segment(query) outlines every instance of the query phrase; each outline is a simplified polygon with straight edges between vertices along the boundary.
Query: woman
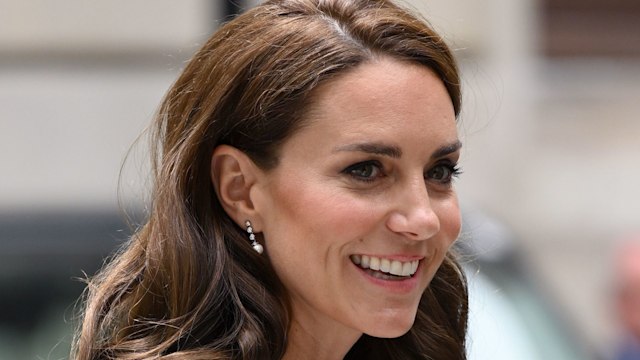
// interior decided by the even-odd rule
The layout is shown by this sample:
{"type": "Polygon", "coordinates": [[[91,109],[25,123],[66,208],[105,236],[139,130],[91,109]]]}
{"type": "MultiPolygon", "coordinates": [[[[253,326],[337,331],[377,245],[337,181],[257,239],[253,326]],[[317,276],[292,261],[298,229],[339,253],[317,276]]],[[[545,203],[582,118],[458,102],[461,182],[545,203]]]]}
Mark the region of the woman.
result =
{"type": "Polygon", "coordinates": [[[449,249],[459,233],[460,215],[452,182],[460,149],[455,120],[460,108],[459,78],[454,60],[445,43],[425,24],[387,0],[275,0],[266,2],[221,27],[193,58],[166,96],[157,116],[153,200],[147,222],[107,267],[90,282],[83,322],[77,337],[73,357],[77,359],[143,358],[196,359],[464,359],[467,301],[465,280],[449,249]]]}

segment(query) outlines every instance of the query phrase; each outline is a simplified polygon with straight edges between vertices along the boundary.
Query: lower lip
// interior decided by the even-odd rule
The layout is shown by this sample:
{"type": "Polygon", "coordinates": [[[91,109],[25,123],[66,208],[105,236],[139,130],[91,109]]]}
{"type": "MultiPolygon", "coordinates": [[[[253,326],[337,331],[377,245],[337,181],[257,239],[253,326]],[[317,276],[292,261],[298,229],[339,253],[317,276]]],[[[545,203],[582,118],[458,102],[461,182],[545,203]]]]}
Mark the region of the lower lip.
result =
{"type": "Polygon", "coordinates": [[[408,293],[413,291],[417,288],[420,275],[423,264],[423,261],[420,261],[417,269],[414,275],[405,279],[387,280],[381,279],[371,276],[368,272],[357,265],[352,263],[353,266],[370,282],[391,292],[401,294],[408,293]]]}

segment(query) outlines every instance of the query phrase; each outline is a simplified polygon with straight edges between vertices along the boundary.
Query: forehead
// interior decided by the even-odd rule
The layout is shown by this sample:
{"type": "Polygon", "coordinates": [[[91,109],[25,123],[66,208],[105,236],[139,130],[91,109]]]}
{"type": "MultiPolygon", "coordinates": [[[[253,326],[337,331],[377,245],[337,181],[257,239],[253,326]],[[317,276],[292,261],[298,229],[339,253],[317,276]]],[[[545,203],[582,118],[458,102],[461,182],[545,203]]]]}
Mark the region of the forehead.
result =
{"type": "Polygon", "coordinates": [[[394,137],[398,140],[415,138],[425,140],[441,138],[445,141],[455,141],[457,137],[453,104],[443,83],[432,70],[425,66],[388,58],[381,58],[363,64],[322,85],[315,90],[305,119],[308,124],[308,130],[315,129],[317,137],[324,133],[333,141],[340,139],[367,140],[368,137],[394,137]]]}

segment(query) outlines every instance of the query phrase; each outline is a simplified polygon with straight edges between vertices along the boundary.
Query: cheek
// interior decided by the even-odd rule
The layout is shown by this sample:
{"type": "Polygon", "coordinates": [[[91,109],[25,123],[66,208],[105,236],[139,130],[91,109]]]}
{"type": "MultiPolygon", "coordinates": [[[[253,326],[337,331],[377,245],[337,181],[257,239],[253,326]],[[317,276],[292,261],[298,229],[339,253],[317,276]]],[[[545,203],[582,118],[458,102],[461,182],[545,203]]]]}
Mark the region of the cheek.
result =
{"type": "Polygon", "coordinates": [[[452,194],[452,197],[446,201],[439,202],[435,210],[438,214],[441,228],[440,229],[441,233],[448,243],[448,247],[458,238],[461,228],[461,216],[458,201],[456,196],[452,194]]]}
{"type": "Polygon", "coordinates": [[[337,244],[363,235],[363,228],[369,228],[375,221],[376,210],[371,207],[371,202],[356,198],[339,187],[330,186],[326,183],[307,183],[301,182],[283,183],[274,192],[274,199],[281,199],[274,210],[279,214],[276,220],[287,224],[292,229],[296,229],[297,235],[304,235],[315,239],[317,245],[337,244]]]}
{"type": "Polygon", "coordinates": [[[338,274],[348,262],[348,247],[369,235],[376,224],[374,213],[365,201],[356,199],[342,189],[328,182],[279,181],[278,186],[271,189],[269,206],[264,226],[265,245],[274,269],[285,286],[291,293],[306,299],[314,298],[318,301],[328,298],[326,291],[335,287],[336,278],[340,278],[338,274]]]}

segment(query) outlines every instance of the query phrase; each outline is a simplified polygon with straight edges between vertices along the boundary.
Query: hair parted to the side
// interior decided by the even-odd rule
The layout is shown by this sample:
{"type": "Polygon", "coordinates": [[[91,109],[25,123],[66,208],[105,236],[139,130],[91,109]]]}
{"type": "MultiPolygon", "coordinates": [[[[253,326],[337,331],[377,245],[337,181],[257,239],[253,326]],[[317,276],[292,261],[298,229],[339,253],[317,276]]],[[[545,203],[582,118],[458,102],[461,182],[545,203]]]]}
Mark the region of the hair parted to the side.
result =
{"type": "MultiPolygon", "coordinates": [[[[215,146],[226,144],[242,150],[261,168],[268,170],[278,165],[278,151],[281,144],[304,124],[304,115],[313,99],[313,91],[318,85],[380,55],[421,64],[433,70],[445,83],[457,116],[460,109],[460,91],[457,67],[448,47],[427,24],[389,1],[381,0],[270,0],[248,11],[222,26],[193,57],[166,96],[159,110],[155,125],[153,155],[155,181],[148,220],[113,260],[90,281],[82,321],[74,342],[72,359],[280,359],[285,352],[290,310],[286,292],[265,256],[258,255],[251,247],[244,232],[224,211],[215,194],[210,177],[210,159],[215,146]]],[[[453,256],[449,254],[421,299],[415,324],[407,334],[395,339],[378,339],[364,335],[354,346],[346,357],[356,359],[464,359],[467,312],[467,293],[465,279],[453,256]]]]}

